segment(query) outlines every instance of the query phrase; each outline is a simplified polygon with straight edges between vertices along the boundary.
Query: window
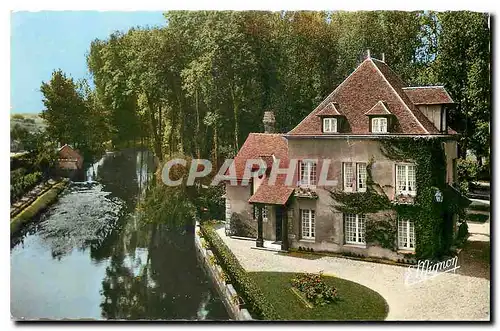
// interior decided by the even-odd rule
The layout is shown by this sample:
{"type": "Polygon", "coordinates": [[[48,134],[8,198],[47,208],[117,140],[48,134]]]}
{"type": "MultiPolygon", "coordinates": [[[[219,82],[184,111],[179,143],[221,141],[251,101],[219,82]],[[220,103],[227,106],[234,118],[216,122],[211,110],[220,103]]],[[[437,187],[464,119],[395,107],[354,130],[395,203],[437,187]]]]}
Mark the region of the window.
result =
{"type": "Polygon", "coordinates": [[[323,121],[323,132],[328,133],[337,132],[337,119],[335,118],[324,118],[323,121]]]}
{"type": "Polygon", "coordinates": [[[301,209],[302,232],[302,238],[305,239],[314,239],[315,235],[315,211],[313,210],[305,209],[301,209]]]}
{"type": "Polygon", "coordinates": [[[312,186],[316,185],[316,166],[317,168],[316,162],[312,161],[300,161],[300,176],[299,185],[304,186],[312,186]]]}
{"type": "Polygon", "coordinates": [[[357,190],[360,192],[365,192],[366,190],[366,174],[367,176],[366,169],[366,163],[357,163],[357,190]]]}
{"type": "Polygon", "coordinates": [[[348,244],[354,244],[358,245],[360,244],[365,245],[365,215],[351,214],[344,214],[345,232],[345,242],[348,244]]]}
{"type": "Polygon", "coordinates": [[[372,132],[375,133],[387,133],[387,118],[386,118],[380,117],[382,118],[373,118],[372,121],[372,132]]]}
{"type": "Polygon", "coordinates": [[[229,222],[231,218],[231,206],[230,201],[231,200],[227,199],[225,201],[225,220],[229,222]]]}
{"type": "Polygon", "coordinates": [[[354,178],[354,173],[353,164],[349,162],[348,163],[344,163],[344,191],[348,191],[349,192],[353,190],[354,178]]]}
{"type": "MultiPolygon", "coordinates": [[[[267,222],[268,218],[268,213],[267,215],[268,209],[267,211],[267,206],[263,206],[265,207],[262,207],[262,213],[263,221],[266,222],[267,222]]],[[[253,216],[254,220],[257,220],[258,218],[258,206],[254,205],[253,210],[253,216]]]]}
{"type": "Polygon", "coordinates": [[[396,164],[396,194],[411,195],[416,195],[416,188],[415,169],[415,165],[396,164]]]}
{"type": "Polygon", "coordinates": [[[414,222],[411,220],[398,218],[398,248],[406,250],[415,250],[415,231],[414,222]]]}

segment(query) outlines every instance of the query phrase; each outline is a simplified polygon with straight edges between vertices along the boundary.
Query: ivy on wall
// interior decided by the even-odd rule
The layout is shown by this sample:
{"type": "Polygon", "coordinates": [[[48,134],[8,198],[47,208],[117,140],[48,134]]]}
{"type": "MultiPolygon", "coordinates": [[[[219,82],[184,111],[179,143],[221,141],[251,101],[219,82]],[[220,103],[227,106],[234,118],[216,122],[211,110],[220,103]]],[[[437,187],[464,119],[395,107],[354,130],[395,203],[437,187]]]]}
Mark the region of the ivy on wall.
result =
{"type": "Polygon", "coordinates": [[[415,224],[416,250],[416,258],[423,258],[438,259],[449,253],[453,240],[453,225],[452,214],[464,215],[464,211],[469,202],[446,184],[446,162],[442,139],[419,137],[388,137],[381,141],[381,152],[389,159],[399,162],[410,162],[416,164],[416,184],[417,194],[412,204],[395,204],[391,202],[377,183],[373,182],[371,171],[373,159],[367,164],[367,192],[356,192],[330,191],[331,197],[337,203],[331,207],[343,213],[370,214],[386,211],[386,216],[379,220],[367,217],[365,238],[370,243],[376,243],[385,248],[397,250],[397,222],[392,215],[413,220],[415,224]],[[443,202],[439,203],[434,200],[437,189],[444,193],[443,202]]]}

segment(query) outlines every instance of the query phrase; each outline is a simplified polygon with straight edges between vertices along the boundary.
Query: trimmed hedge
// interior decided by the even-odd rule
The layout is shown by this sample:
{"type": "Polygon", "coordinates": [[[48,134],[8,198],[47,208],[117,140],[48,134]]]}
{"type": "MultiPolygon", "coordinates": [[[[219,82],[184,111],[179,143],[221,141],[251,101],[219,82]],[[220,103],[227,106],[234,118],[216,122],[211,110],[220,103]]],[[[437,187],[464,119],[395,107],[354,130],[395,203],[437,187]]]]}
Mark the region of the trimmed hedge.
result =
{"type": "Polygon", "coordinates": [[[201,231],[203,235],[224,271],[228,277],[230,282],[238,293],[242,296],[252,316],[264,320],[278,320],[280,317],[273,306],[267,299],[260,288],[242,267],[237,259],[210,225],[201,225],[201,231]]]}

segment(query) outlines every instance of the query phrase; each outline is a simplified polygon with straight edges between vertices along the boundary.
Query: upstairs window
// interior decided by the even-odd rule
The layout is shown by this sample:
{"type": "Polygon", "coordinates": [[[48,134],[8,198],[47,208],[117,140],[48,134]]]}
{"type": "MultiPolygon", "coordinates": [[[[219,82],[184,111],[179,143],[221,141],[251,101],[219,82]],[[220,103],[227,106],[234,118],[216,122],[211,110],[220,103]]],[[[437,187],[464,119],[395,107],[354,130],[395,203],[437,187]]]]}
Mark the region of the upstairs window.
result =
{"type": "Polygon", "coordinates": [[[316,169],[317,167],[316,162],[312,161],[300,161],[299,165],[300,177],[299,181],[301,186],[312,186],[316,185],[316,169]]]}
{"type": "Polygon", "coordinates": [[[357,163],[357,191],[360,192],[365,192],[366,190],[366,178],[367,174],[366,169],[366,163],[357,163]]]}
{"type": "Polygon", "coordinates": [[[345,163],[344,164],[344,191],[349,192],[353,191],[354,181],[354,174],[353,163],[349,162],[345,163]]]}
{"type": "Polygon", "coordinates": [[[375,117],[377,118],[372,118],[371,129],[372,127],[372,133],[387,133],[387,118],[381,117],[375,117]]]}
{"type": "Polygon", "coordinates": [[[334,133],[338,132],[337,129],[337,119],[335,118],[323,118],[323,132],[326,133],[334,133]]]}
{"type": "Polygon", "coordinates": [[[396,194],[399,195],[401,194],[406,195],[416,195],[416,182],[415,165],[405,164],[396,164],[396,194]]]}
{"type": "Polygon", "coordinates": [[[351,192],[355,190],[359,192],[365,192],[367,184],[366,183],[367,174],[366,167],[366,163],[362,163],[345,162],[343,165],[343,176],[344,192],[351,192]]]}

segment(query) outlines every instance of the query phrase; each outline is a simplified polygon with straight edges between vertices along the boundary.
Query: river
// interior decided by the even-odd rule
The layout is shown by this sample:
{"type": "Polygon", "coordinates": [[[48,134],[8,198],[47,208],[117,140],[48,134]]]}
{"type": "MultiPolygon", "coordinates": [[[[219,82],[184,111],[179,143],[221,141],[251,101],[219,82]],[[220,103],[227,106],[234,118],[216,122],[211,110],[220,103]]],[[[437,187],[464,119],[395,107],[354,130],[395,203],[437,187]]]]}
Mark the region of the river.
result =
{"type": "Polygon", "coordinates": [[[146,151],[129,150],[124,152],[109,153],[86,170],[88,182],[72,183],[60,197],[58,201],[11,239],[11,315],[16,319],[100,319],[227,320],[229,317],[210,280],[197,260],[193,229],[185,229],[182,233],[170,231],[160,226],[144,226],[135,210],[138,201],[144,196],[147,183],[152,177],[153,163],[151,154],[146,151]]]}

